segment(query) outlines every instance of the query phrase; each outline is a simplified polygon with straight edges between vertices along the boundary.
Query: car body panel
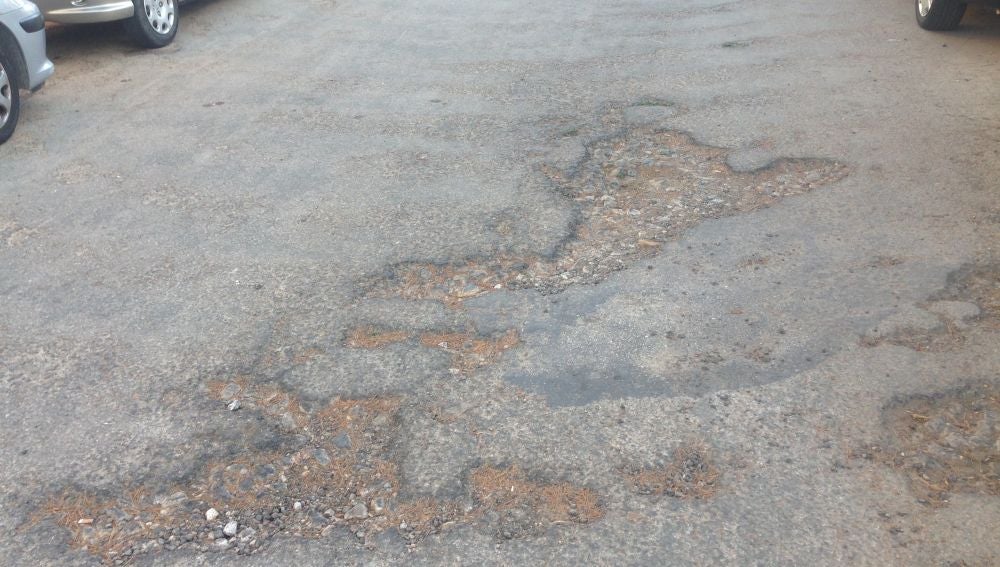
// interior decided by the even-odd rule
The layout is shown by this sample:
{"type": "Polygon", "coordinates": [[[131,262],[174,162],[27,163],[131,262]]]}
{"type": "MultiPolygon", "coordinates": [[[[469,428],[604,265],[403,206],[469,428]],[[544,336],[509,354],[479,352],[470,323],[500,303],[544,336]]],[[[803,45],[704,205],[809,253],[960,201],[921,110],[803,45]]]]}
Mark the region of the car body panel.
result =
{"type": "Polygon", "coordinates": [[[26,84],[22,86],[31,90],[37,90],[53,73],[54,67],[46,54],[46,42],[44,28],[38,31],[28,32],[21,22],[33,22],[39,15],[39,8],[34,4],[25,0],[0,0],[0,25],[12,35],[19,48],[27,80],[26,84]]]}
{"type": "Polygon", "coordinates": [[[108,22],[126,19],[132,16],[134,12],[134,7],[131,0],[38,0],[37,4],[45,15],[46,20],[64,24],[78,24],[108,22]]]}
{"type": "MultiPolygon", "coordinates": [[[[122,20],[132,17],[134,13],[134,6],[131,0],[35,0],[48,21],[64,24],[83,24],[98,23],[122,20]]],[[[185,4],[185,0],[180,0],[178,4],[185,4]]]]}

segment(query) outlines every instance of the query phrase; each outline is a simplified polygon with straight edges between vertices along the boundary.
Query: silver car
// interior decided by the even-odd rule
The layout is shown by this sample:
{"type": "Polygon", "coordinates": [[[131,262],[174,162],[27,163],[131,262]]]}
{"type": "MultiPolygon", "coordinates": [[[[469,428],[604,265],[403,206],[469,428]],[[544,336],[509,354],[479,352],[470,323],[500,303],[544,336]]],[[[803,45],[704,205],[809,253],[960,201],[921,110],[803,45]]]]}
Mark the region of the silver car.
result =
{"type": "Polygon", "coordinates": [[[178,6],[184,0],[36,0],[47,21],[65,24],[83,24],[122,21],[127,31],[137,43],[148,48],[156,48],[163,47],[171,43],[176,35],[178,27],[178,6]]]}
{"type": "Polygon", "coordinates": [[[20,89],[38,90],[53,72],[53,64],[47,58],[43,16],[35,4],[26,0],[0,0],[0,144],[7,141],[13,134],[18,122],[20,110],[20,89]]]}

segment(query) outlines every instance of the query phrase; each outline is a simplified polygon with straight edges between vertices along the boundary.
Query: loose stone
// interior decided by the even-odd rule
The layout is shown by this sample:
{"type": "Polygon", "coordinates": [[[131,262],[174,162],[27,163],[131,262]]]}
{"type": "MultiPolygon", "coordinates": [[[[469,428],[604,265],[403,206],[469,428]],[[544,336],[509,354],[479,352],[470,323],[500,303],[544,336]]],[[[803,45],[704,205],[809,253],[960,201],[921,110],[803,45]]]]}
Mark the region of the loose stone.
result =
{"type": "Polygon", "coordinates": [[[238,531],[238,522],[234,521],[230,521],[224,526],[223,531],[224,535],[228,537],[232,537],[236,535],[238,531]]]}
{"type": "Polygon", "coordinates": [[[367,506],[363,503],[358,503],[352,507],[345,513],[344,518],[345,520],[362,519],[366,519],[368,516],[368,511],[367,506]]]}

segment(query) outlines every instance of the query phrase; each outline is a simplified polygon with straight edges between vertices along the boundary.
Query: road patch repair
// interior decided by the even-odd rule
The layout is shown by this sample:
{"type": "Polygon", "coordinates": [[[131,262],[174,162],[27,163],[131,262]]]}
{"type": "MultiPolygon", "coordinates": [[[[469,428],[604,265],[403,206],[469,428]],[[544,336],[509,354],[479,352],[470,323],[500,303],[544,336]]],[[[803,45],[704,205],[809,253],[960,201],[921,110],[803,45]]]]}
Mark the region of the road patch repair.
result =
{"type": "Polygon", "coordinates": [[[820,159],[779,159],[760,169],[743,172],[734,170],[727,162],[729,150],[700,144],[686,133],[640,127],[588,143],[584,160],[569,172],[543,166],[541,172],[575,208],[579,216],[570,236],[551,256],[504,254],[443,264],[412,262],[392,266],[386,274],[370,277],[360,283],[366,297],[438,301],[455,308],[470,299],[504,289],[536,289],[543,293],[557,293],[575,284],[595,284],[641,259],[657,255],[663,243],[708,219],[720,218],[762,209],[786,197],[802,194],[844,179],[850,168],[835,161],[820,159]]]}

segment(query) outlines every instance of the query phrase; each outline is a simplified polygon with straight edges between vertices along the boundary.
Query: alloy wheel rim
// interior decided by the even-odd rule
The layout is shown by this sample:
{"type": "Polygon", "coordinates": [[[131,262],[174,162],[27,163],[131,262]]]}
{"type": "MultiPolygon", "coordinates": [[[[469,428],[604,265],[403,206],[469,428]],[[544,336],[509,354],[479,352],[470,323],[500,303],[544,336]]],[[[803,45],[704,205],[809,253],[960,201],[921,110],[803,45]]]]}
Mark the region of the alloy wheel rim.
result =
{"type": "Polygon", "coordinates": [[[1,62],[0,64],[0,128],[4,127],[7,123],[11,115],[13,103],[13,97],[12,86],[8,75],[1,62]]]}
{"type": "Polygon", "coordinates": [[[921,17],[926,17],[929,13],[934,0],[918,0],[918,4],[919,10],[921,17]]]}
{"type": "Polygon", "coordinates": [[[163,35],[167,35],[172,31],[176,21],[176,9],[175,4],[176,0],[144,0],[144,9],[147,20],[154,31],[159,34],[163,35]]]}

